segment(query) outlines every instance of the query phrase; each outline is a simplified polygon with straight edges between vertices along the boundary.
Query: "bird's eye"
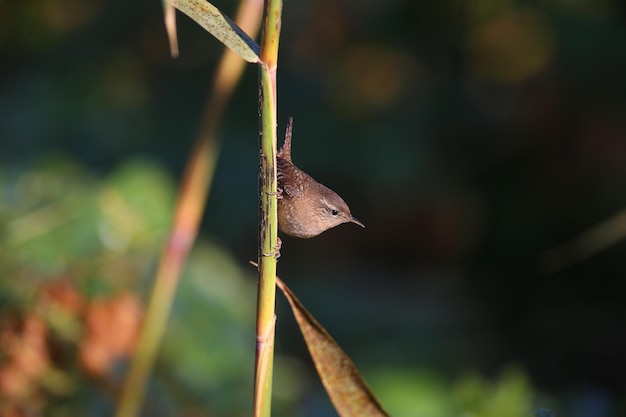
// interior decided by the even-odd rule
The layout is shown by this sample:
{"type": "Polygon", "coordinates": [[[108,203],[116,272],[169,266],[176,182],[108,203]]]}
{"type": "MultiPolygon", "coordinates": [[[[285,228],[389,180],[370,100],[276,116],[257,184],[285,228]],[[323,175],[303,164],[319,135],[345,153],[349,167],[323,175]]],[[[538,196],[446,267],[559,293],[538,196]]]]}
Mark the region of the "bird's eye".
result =
{"type": "Polygon", "coordinates": [[[333,209],[332,211],[331,209],[331,214],[334,216],[338,215],[339,211],[338,213],[338,210],[333,209]]]}

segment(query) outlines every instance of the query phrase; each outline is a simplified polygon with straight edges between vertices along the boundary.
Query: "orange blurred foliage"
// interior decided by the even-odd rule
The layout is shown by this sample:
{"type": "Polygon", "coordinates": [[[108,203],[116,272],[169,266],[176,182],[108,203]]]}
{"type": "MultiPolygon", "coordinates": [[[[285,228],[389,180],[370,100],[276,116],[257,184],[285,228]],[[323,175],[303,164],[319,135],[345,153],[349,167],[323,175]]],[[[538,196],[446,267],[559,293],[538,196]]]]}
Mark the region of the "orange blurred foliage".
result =
{"type": "Polygon", "coordinates": [[[114,364],[121,359],[130,355],[136,343],[142,319],[142,308],[136,296],[128,292],[124,292],[112,298],[103,299],[91,301],[86,309],[85,318],[85,335],[79,346],[79,355],[81,364],[87,372],[94,376],[105,376],[114,364]]]}

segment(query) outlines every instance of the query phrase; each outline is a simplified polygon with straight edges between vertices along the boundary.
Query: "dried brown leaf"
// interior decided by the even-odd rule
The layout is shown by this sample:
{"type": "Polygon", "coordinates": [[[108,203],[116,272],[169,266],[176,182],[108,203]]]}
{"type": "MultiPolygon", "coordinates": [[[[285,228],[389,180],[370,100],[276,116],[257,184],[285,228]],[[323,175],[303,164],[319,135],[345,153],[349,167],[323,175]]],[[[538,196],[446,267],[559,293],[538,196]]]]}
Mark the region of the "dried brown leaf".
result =
{"type": "Polygon", "coordinates": [[[306,309],[287,286],[280,279],[276,278],[277,284],[290,304],[322,382],[333,404],[341,417],[379,417],[388,416],[371,392],[352,361],[330,335],[314,318],[306,309]]]}

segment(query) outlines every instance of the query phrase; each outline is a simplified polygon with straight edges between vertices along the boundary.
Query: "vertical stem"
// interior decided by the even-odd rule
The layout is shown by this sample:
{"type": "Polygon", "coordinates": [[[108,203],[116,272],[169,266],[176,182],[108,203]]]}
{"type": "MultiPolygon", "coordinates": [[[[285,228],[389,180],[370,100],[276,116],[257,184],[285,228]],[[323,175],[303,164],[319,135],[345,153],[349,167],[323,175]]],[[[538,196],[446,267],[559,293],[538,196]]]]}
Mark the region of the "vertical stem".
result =
{"type": "Polygon", "coordinates": [[[260,141],[260,213],[259,236],[259,287],[257,305],[256,345],[254,398],[254,417],[269,417],[271,412],[272,377],[273,363],[275,311],[275,287],[277,252],[277,239],[278,223],[277,219],[276,136],[276,75],[282,6],[282,0],[267,0],[264,28],[261,46],[260,87],[261,136],[260,141]]]}

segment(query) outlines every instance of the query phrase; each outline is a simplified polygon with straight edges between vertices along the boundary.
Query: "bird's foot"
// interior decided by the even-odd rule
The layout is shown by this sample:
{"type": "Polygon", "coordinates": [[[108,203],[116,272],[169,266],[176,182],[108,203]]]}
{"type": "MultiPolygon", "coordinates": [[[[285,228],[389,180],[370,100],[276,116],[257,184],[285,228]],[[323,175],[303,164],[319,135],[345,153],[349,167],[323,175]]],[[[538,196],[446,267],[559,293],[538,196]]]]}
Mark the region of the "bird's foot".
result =
{"type": "Polygon", "coordinates": [[[282,199],[283,190],[281,188],[277,188],[277,191],[275,192],[266,192],[267,195],[275,195],[277,199],[282,199]]]}
{"type": "Polygon", "coordinates": [[[281,255],[280,250],[282,246],[282,242],[280,238],[280,237],[277,236],[277,245],[275,246],[273,251],[268,253],[262,253],[262,256],[266,257],[270,257],[275,256],[277,260],[281,255]]]}

